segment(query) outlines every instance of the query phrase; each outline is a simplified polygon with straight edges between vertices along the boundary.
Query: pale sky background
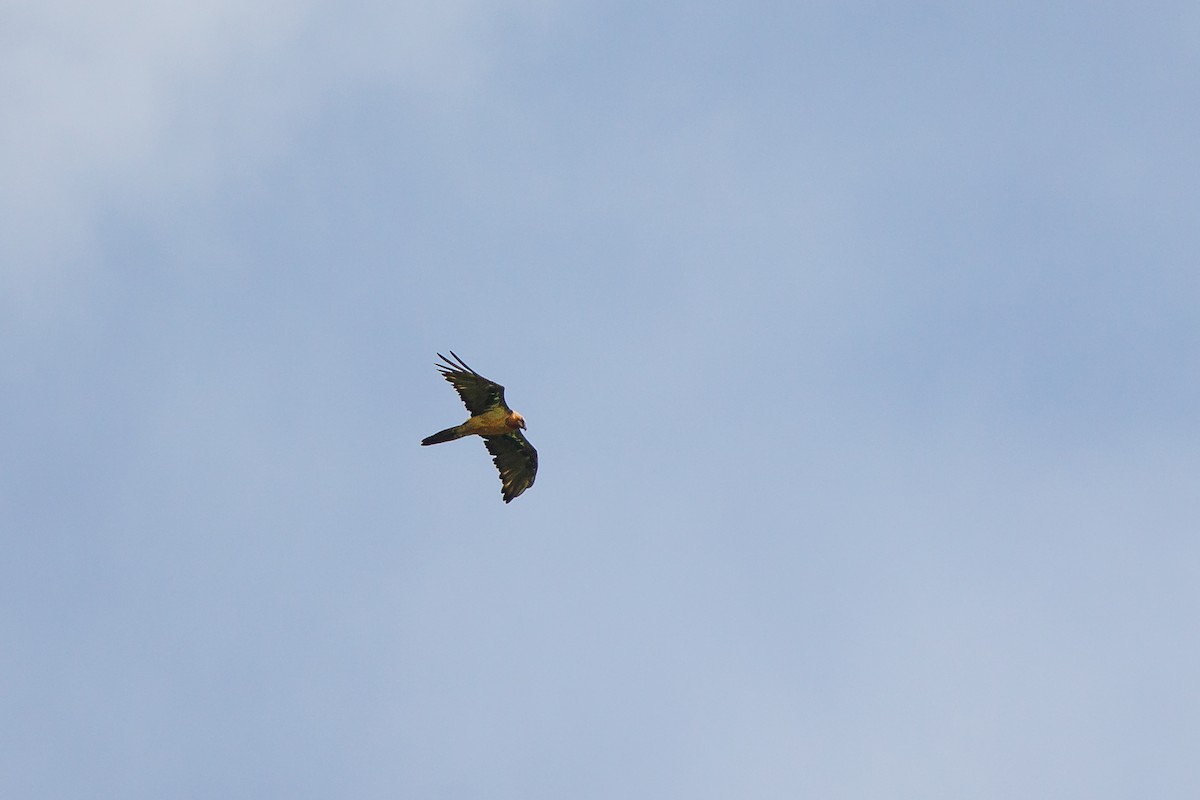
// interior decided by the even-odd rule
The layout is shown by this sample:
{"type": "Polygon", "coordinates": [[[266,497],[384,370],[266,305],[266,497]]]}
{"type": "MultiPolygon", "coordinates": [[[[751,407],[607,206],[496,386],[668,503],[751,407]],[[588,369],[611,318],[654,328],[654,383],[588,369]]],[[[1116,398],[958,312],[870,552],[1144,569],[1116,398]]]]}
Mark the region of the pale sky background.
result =
{"type": "Polygon", "coordinates": [[[1196,799],[1200,785],[1200,8],[1193,2],[396,2],[59,2],[7,0],[0,9],[0,797],[8,798],[508,798],[526,800],[677,798],[1196,799]],[[419,439],[466,416],[432,362],[450,348],[506,388],[542,458],[536,486],[508,506],[480,441],[419,448],[419,439]]]}

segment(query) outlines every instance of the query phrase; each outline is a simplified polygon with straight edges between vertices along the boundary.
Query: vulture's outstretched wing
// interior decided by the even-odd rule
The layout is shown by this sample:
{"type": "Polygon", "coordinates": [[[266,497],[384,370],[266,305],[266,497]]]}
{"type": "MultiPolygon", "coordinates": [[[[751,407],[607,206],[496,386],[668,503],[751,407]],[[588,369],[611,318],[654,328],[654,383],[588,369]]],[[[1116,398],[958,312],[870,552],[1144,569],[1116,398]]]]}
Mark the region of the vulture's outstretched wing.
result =
{"type": "Polygon", "coordinates": [[[480,375],[464,363],[454,352],[450,350],[453,360],[447,358],[439,353],[438,355],[445,363],[436,366],[446,380],[453,385],[470,414],[474,417],[498,406],[508,409],[504,399],[504,387],[480,375]]]}
{"type": "Polygon", "coordinates": [[[504,502],[509,502],[533,485],[538,467],[537,452],[520,431],[514,431],[504,435],[484,437],[485,444],[499,472],[502,483],[502,494],[504,502]]]}

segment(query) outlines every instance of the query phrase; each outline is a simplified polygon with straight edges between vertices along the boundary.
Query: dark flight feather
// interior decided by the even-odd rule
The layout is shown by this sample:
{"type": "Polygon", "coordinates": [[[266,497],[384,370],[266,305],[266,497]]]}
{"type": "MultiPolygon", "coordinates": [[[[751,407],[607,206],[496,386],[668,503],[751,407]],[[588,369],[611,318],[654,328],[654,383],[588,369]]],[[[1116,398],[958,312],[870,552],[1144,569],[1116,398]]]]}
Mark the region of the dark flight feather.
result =
{"type": "Polygon", "coordinates": [[[483,437],[487,448],[500,474],[503,500],[506,504],[533,485],[538,467],[538,453],[519,430],[505,435],[483,437]]]}
{"type": "Polygon", "coordinates": [[[504,387],[480,375],[464,363],[454,352],[450,350],[453,361],[438,353],[437,355],[446,363],[436,365],[442,375],[455,389],[472,416],[484,413],[498,405],[509,410],[504,398],[504,387]]]}

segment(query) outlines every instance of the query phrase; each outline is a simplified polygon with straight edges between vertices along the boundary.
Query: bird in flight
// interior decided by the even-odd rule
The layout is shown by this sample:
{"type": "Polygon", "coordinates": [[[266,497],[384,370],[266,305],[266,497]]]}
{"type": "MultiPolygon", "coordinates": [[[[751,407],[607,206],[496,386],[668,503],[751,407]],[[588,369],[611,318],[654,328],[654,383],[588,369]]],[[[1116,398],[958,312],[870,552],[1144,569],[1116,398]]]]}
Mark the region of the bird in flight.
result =
{"type": "Polygon", "coordinates": [[[503,499],[506,504],[533,485],[538,467],[537,452],[521,432],[527,426],[521,414],[509,408],[504,399],[504,387],[480,375],[464,363],[454,352],[450,351],[453,361],[438,353],[438,357],[445,363],[436,365],[439,371],[458,393],[471,416],[463,423],[438,432],[422,440],[421,445],[426,446],[450,441],[471,435],[481,435],[500,475],[503,499]]]}

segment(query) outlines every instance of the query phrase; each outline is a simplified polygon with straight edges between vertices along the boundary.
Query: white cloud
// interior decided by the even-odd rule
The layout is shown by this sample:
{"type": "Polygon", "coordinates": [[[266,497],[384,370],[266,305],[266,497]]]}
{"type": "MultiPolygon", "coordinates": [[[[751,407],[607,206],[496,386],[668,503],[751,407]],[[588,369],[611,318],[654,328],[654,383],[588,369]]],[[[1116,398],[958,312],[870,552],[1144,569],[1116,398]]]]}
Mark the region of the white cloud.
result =
{"type": "MultiPolygon", "coordinates": [[[[0,130],[0,259],[0,281],[9,314],[50,314],[65,285],[85,277],[99,217],[107,211],[191,196],[218,182],[230,163],[241,169],[286,151],[290,133],[328,100],[364,82],[381,82],[417,97],[442,97],[468,92],[485,60],[482,33],[499,12],[478,2],[335,3],[214,0],[188,0],[171,4],[126,0],[117,4],[23,2],[9,13],[12,24],[0,54],[0,98],[6,122],[0,130]]],[[[534,4],[507,8],[508,13],[538,7],[534,4]]]]}

